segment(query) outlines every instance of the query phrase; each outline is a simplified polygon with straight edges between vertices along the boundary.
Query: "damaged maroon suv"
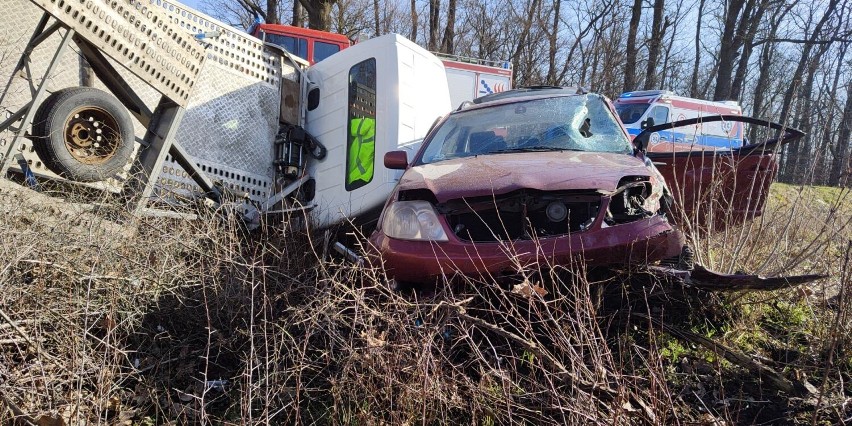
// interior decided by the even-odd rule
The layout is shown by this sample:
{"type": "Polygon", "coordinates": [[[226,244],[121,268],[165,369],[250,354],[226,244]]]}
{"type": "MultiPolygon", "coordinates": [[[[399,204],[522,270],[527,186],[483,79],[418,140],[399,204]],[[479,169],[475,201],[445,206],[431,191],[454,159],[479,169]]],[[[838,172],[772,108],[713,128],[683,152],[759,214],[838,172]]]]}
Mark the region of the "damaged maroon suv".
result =
{"type": "MultiPolygon", "coordinates": [[[[588,266],[633,263],[650,264],[683,262],[688,255],[683,235],[675,223],[673,203],[685,200],[708,207],[714,203],[703,198],[706,188],[722,188],[719,197],[741,217],[756,216],[763,210],[767,190],[777,168],[771,144],[754,144],[733,150],[645,154],[642,144],[645,133],[631,141],[608,100],[600,95],[550,88],[546,89],[521,89],[489,96],[445,116],[431,130],[411,162],[403,150],[386,153],[385,167],[406,170],[386,204],[370,241],[371,256],[381,259],[389,276],[399,282],[425,283],[451,279],[457,275],[487,277],[516,273],[525,269],[579,261],[588,266]],[[701,178],[707,173],[724,176],[727,169],[731,182],[744,181],[746,172],[752,184],[729,188],[701,178]]],[[[667,125],[648,123],[647,131],[658,131],[667,125]]],[[[744,117],[714,117],[715,121],[729,119],[758,121],[744,117]]],[[[691,214],[691,207],[678,206],[677,212],[691,214]]]]}
{"type": "Polygon", "coordinates": [[[653,261],[680,256],[684,243],[683,235],[668,220],[665,206],[671,202],[662,177],[651,162],[635,149],[606,98],[592,94],[575,94],[559,89],[525,92],[474,105],[449,114],[432,129],[409,167],[405,152],[390,152],[385,158],[386,168],[407,169],[389,198],[370,241],[381,256],[389,275],[400,281],[426,282],[459,274],[480,276],[513,273],[525,267],[567,263],[578,256],[588,265],[653,261]]]}

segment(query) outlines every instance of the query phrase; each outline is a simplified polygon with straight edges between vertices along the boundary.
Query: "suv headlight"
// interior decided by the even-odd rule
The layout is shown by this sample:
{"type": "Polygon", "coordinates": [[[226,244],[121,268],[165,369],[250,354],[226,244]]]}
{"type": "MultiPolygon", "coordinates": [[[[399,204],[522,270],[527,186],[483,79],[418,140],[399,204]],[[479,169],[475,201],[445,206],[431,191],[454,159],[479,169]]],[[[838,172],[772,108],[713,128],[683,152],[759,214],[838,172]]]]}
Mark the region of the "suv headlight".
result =
{"type": "Polygon", "coordinates": [[[385,234],[389,237],[397,239],[406,240],[448,241],[448,238],[431,203],[420,200],[414,201],[398,201],[391,204],[385,213],[382,225],[385,234]]]}

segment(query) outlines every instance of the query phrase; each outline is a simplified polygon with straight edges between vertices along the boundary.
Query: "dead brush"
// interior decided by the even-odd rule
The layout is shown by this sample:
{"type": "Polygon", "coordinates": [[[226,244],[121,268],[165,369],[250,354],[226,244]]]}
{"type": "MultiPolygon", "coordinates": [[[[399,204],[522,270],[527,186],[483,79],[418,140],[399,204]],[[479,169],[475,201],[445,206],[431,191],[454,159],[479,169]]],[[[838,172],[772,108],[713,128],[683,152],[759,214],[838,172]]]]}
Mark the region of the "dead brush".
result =
{"type": "MultiPolygon", "coordinates": [[[[841,346],[827,347],[827,342],[849,339],[849,327],[838,320],[848,310],[840,294],[849,282],[843,267],[849,243],[852,239],[852,214],[849,189],[830,190],[826,188],[773,184],[772,192],[762,194],[768,199],[764,215],[743,223],[730,222],[734,198],[720,179],[708,197],[696,201],[690,210],[711,212],[728,225],[722,229],[704,226],[693,220],[684,225],[699,262],[720,271],[732,273],[741,271],[771,275],[787,275],[811,273],[825,274],[829,277],[811,285],[767,293],[732,292],[721,296],[716,303],[718,314],[701,322],[690,321],[691,334],[670,335],[668,354],[679,353],[686,362],[674,370],[687,384],[683,389],[692,393],[701,385],[702,392],[689,396],[690,404],[701,402],[714,417],[740,422],[776,422],[783,418],[811,422],[839,422],[850,416],[842,401],[849,396],[848,380],[849,366],[834,362],[841,346]],[[767,381],[740,375],[746,366],[766,366],[778,380],[788,381],[795,391],[780,393],[788,395],[786,400],[757,389],[756,385],[767,381]],[[705,370],[712,364],[720,381],[711,388],[716,396],[708,398],[706,382],[696,380],[696,365],[705,370]],[[695,351],[683,343],[697,341],[708,337],[720,347],[714,352],[695,351]],[[730,348],[747,356],[737,363],[724,356],[730,348]]],[[[689,182],[669,182],[673,188],[689,188],[689,182]]],[[[736,182],[748,186],[761,186],[764,182],[736,182]]]]}
{"type": "MultiPolygon", "coordinates": [[[[798,326],[772,329],[765,325],[776,301],[783,313],[802,300],[799,289],[768,296],[718,296],[652,280],[639,269],[617,274],[583,270],[583,263],[553,266],[544,255],[539,265],[523,265],[511,282],[495,277],[461,279],[460,285],[441,285],[432,293],[391,291],[379,265],[356,266],[324,252],[325,242],[312,240],[283,220],[248,234],[234,218],[197,209],[195,221],[133,217],[110,199],[88,207],[36,198],[3,186],[0,262],[0,342],[2,421],[56,421],[65,424],[138,422],[143,424],[436,423],[672,423],[717,420],[746,423],[769,419],[782,408],[821,420],[842,419],[842,399],[848,392],[849,299],[844,292],[824,307],[808,297],[810,312],[798,326]],[[820,391],[792,400],[737,364],[689,339],[698,333],[801,383],[800,372],[820,391]],[[803,334],[813,349],[796,358],[780,358],[768,350],[776,341],[783,350],[803,334]],[[739,337],[747,329],[762,331],[751,348],[739,337]]],[[[805,226],[790,225],[784,235],[777,219],[754,223],[737,246],[742,254],[729,270],[747,269],[780,255],[795,259],[797,245],[778,246],[777,242],[801,240],[805,226]]],[[[802,254],[801,272],[824,264],[814,254],[838,244],[824,239],[846,235],[840,213],[827,231],[812,234],[815,249],[802,254]]],[[[707,260],[723,259],[732,234],[703,237],[697,247],[707,260]]],[[[790,214],[790,206],[773,199],[765,217],[801,217],[802,225],[814,221],[802,213],[790,214]]],[[[828,280],[849,287],[848,267],[828,280]]]]}
{"type": "Polygon", "coordinates": [[[2,361],[0,388],[5,404],[0,418],[36,422],[60,422],[55,424],[103,423],[133,417],[127,391],[140,367],[138,357],[127,341],[139,325],[144,306],[162,295],[193,282],[192,269],[183,263],[185,254],[197,249],[195,230],[184,223],[166,219],[137,220],[107,196],[82,203],[74,203],[74,197],[58,199],[24,190],[4,181],[0,187],[0,232],[4,236],[0,245],[0,310],[3,314],[0,354],[2,361]]]}

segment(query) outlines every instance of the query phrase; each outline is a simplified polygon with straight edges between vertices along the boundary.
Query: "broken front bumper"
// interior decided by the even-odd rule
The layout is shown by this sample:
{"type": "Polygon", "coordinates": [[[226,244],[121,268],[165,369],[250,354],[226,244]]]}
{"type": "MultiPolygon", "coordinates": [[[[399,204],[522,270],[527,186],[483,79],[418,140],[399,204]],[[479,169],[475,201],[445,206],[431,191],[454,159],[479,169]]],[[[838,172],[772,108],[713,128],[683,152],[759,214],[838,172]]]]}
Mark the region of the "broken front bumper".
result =
{"type": "Polygon", "coordinates": [[[461,275],[476,277],[511,274],[524,270],[559,265],[566,265],[576,262],[588,266],[631,263],[649,263],[680,255],[685,240],[681,232],[670,224],[665,216],[658,215],[629,223],[597,228],[556,237],[538,239],[480,243],[462,241],[453,236],[446,242],[396,240],[387,236],[379,230],[370,238],[370,255],[374,260],[382,262],[389,277],[399,281],[425,283],[461,275]]]}

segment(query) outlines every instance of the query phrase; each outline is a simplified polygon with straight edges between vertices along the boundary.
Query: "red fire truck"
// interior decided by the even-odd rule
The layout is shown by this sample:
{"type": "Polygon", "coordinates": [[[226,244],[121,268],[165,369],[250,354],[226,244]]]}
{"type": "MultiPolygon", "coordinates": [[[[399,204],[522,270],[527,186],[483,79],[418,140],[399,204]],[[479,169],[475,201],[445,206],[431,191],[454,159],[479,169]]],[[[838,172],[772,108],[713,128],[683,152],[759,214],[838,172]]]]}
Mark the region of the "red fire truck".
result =
{"type": "Polygon", "coordinates": [[[289,52],[306,60],[312,65],[350,46],[351,42],[345,35],[279,24],[260,24],[253,27],[250,32],[256,37],[267,42],[283,47],[289,52]]]}

